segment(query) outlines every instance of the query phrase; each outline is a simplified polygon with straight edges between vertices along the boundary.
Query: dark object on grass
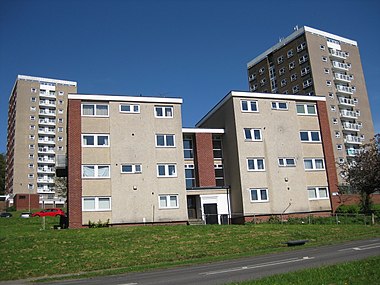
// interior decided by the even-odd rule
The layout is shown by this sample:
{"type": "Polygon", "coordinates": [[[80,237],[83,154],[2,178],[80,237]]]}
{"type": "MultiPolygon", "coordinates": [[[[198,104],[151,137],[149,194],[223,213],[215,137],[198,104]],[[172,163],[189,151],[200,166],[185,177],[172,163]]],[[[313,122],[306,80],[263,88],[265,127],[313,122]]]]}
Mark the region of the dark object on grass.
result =
{"type": "Polygon", "coordinates": [[[303,245],[310,240],[291,240],[293,241],[288,241],[283,243],[286,244],[289,246],[296,246],[303,245]]]}

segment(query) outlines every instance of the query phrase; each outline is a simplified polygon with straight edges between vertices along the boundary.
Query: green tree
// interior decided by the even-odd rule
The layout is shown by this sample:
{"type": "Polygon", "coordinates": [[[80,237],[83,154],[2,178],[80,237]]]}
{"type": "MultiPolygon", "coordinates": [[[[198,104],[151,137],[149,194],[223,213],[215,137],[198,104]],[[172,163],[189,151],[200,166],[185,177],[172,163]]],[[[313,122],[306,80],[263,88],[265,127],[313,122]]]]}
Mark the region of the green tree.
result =
{"type": "Polygon", "coordinates": [[[4,195],[5,193],[5,175],[6,161],[6,157],[4,153],[0,153],[0,195],[4,195]]]}
{"type": "Polygon", "coordinates": [[[65,177],[56,177],[55,180],[55,192],[58,197],[62,198],[66,198],[67,196],[67,178],[65,177]]]}
{"type": "Polygon", "coordinates": [[[372,201],[371,200],[371,194],[380,191],[380,134],[377,134],[371,141],[371,142],[362,146],[359,153],[354,158],[352,162],[347,162],[340,165],[342,170],[341,173],[346,182],[354,193],[360,194],[361,198],[361,206],[364,213],[369,213],[371,210],[372,201]]]}

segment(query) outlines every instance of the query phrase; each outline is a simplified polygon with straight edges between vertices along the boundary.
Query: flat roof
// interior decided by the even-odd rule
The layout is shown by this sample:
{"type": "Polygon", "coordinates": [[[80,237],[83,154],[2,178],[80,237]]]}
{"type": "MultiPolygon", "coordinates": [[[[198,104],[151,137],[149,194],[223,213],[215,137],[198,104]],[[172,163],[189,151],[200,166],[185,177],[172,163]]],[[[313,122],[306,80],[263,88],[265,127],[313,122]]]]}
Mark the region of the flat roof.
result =
{"type": "Polygon", "coordinates": [[[23,75],[18,75],[17,80],[25,80],[43,82],[52,83],[66,85],[77,86],[77,82],[73,81],[62,80],[58,79],[46,78],[42,77],[38,77],[23,75]]]}
{"type": "Polygon", "coordinates": [[[356,46],[357,46],[357,42],[353,40],[349,39],[336,35],[316,29],[306,26],[304,26],[298,29],[297,29],[291,34],[287,37],[281,40],[281,41],[270,48],[252,60],[247,64],[247,68],[249,68],[259,62],[263,59],[269,54],[279,49],[287,44],[302,34],[306,33],[304,32],[309,32],[315,34],[328,38],[356,46]]]}
{"type": "Polygon", "coordinates": [[[224,129],[220,129],[204,128],[182,128],[182,133],[206,133],[219,134],[223,134],[225,133],[224,129]]]}
{"type": "Polygon", "coordinates": [[[69,95],[68,93],[68,99],[76,99],[94,101],[110,101],[133,102],[156,103],[163,103],[182,104],[184,99],[180,98],[154,97],[137,96],[121,95],[112,95],[90,94],[74,94],[70,93],[69,95]]]}
{"type": "Polygon", "coordinates": [[[274,99],[283,100],[306,101],[326,101],[326,98],[322,96],[295,95],[283,94],[259,93],[240,91],[231,91],[223,98],[196,124],[196,127],[201,125],[203,123],[220,108],[226,102],[233,97],[249,98],[256,99],[274,99]]]}

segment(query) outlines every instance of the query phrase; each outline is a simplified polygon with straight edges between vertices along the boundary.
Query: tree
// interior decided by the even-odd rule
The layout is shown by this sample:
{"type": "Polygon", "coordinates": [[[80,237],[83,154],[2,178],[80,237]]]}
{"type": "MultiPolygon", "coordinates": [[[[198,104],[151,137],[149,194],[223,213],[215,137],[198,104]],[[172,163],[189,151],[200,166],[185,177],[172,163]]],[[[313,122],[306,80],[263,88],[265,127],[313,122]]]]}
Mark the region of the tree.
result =
{"type": "Polygon", "coordinates": [[[0,195],[4,195],[5,193],[5,177],[6,161],[5,157],[6,157],[4,153],[0,153],[0,195]]]}
{"type": "Polygon", "coordinates": [[[376,134],[370,143],[363,145],[358,153],[354,158],[352,162],[347,162],[340,165],[342,169],[341,174],[354,193],[358,193],[361,197],[361,206],[364,213],[370,213],[372,203],[370,195],[380,190],[380,134],[376,134]]]}
{"type": "Polygon", "coordinates": [[[67,178],[65,177],[56,177],[55,180],[55,193],[57,196],[58,197],[62,198],[66,198],[67,194],[67,178]]]}

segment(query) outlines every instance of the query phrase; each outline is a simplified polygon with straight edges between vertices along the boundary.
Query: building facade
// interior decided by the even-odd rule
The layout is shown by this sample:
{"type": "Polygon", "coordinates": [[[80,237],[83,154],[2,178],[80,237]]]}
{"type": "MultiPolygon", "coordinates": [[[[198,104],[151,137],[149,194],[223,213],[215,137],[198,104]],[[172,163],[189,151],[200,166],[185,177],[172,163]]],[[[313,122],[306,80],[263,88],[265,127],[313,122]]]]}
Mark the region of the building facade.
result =
{"type": "Polygon", "coordinates": [[[18,75],[9,99],[6,173],[6,193],[13,197],[13,201],[18,208],[31,208],[63,206],[66,199],[58,198],[55,191],[55,167],[57,154],[65,156],[66,150],[66,123],[67,93],[76,92],[77,82],[28,76],[18,75]]]}
{"type": "Polygon", "coordinates": [[[256,92],[318,96],[326,96],[327,111],[334,148],[335,162],[341,163],[351,159],[357,153],[360,146],[364,143],[368,143],[374,136],[374,131],[369,102],[357,42],[352,40],[311,28],[306,26],[296,30],[290,35],[251,61],[247,64],[249,87],[250,91],[256,92]]]}

